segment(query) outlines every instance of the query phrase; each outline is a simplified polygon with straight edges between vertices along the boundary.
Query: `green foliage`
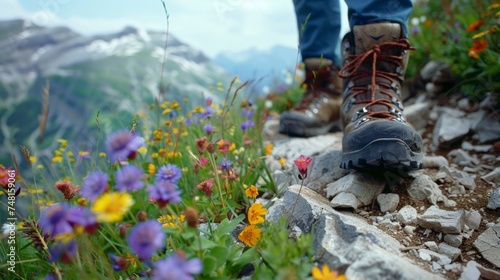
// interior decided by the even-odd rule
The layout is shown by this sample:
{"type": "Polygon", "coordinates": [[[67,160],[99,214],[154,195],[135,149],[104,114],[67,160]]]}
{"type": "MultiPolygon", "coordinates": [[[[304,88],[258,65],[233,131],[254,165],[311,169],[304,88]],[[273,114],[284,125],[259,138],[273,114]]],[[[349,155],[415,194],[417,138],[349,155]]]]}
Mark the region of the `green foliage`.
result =
{"type": "Polygon", "coordinates": [[[415,8],[410,21],[410,38],[416,50],[412,55],[408,76],[415,76],[419,70],[430,60],[444,61],[450,65],[452,73],[458,82],[455,87],[474,99],[480,100],[489,92],[499,92],[500,84],[496,78],[500,73],[500,32],[499,22],[500,16],[500,5],[490,1],[476,1],[460,0],[458,1],[425,1],[415,4],[415,8]]]}
{"type": "MultiPolygon", "coordinates": [[[[269,196],[277,195],[276,188],[264,160],[272,155],[266,155],[262,144],[261,133],[264,114],[238,95],[244,85],[238,85],[233,81],[230,88],[224,90],[221,84],[213,88],[211,95],[222,95],[223,104],[217,104],[208,98],[204,104],[197,106],[188,100],[159,100],[147,109],[142,110],[123,126],[144,138],[146,145],[136,151],[136,156],[121,163],[110,161],[110,154],[100,150],[90,150],[83,146],[76,150],[71,145],[71,139],[53,139],[57,144],[51,155],[31,154],[31,171],[20,173],[16,179],[23,184],[22,192],[17,198],[17,206],[28,214],[17,213],[19,219],[30,223],[19,224],[16,233],[16,275],[19,279],[42,278],[50,274],[67,279],[113,279],[145,276],[155,272],[155,262],[179,254],[188,260],[200,258],[203,268],[197,279],[234,279],[244,271],[253,269],[258,279],[303,279],[309,276],[313,264],[312,235],[304,234],[295,240],[289,238],[285,220],[276,225],[266,222],[251,226],[263,233],[254,232],[256,244],[248,244],[248,239],[238,237],[242,230],[249,228],[248,209],[256,203],[255,198],[248,197],[245,191],[250,186],[257,186],[260,195],[265,193],[269,196]],[[72,186],[83,186],[89,172],[98,171],[108,174],[108,190],[99,197],[116,191],[117,171],[132,163],[144,172],[142,181],[146,186],[140,190],[124,192],[135,202],[117,222],[100,221],[96,232],[88,232],[75,227],[69,236],[49,236],[37,226],[40,215],[40,210],[65,201],[72,207],[82,207],[90,209],[99,204],[98,199],[93,202],[83,198],[81,192],[75,191],[75,197],[67,198],[53,186],[59,181],[71,182],[72,186]],[[165,248],[157,250],[150,261],[140,259],[127,241],[127,236],[144,218],[160,222],[166,235],[165,248]],[[182,170],[181,178],[176,183],[181,193],[181,203],[167,203],[165,207],[149,199],[148,186],[154,185],[159,168],[171,164],[182,170]],[[78,251],[68,262],[60,260],[48,261],[55,253],[50,249],[61,242],[62,237],[77,243],[78,251]],[[213,180],[212,195],[207,194],[197,187],[209,178],[213,180]],[[115,271],[110,254],[121,258],[123,267],[115,271]],[[204,223],[201,227],[192,226],[193,217],[188,218],[187,208],[195,209],[194,223],[204,223]],[[225,169],[221,167],[223,157],[233,164],[225,169]],[[186,110],[182,103],[192,103],[192,110],[186,110]],[[210,124],[212,131],[205,130],[210,124]]],[[[96,147],[110,137],[100,130],[103,124],[100,113],[94,118],[97,143],[86,144],[96,147]]],[[[9,249],[4,238],[0,243],[0,251],[4,257],[9,249]]],[[[2,209],[7,207],[6,195],[1,195],[2,209]]],[[[107,205],[121,204],[119,199],[107,205]]]]}

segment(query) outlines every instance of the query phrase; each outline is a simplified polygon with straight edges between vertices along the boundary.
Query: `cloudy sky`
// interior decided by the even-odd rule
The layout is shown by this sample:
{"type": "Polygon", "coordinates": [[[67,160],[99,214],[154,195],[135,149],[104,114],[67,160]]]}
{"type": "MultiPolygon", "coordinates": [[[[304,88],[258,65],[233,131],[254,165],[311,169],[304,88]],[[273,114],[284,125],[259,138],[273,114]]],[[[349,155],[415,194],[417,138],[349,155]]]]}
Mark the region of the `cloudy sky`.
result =
{"type": "MultiPolygon", "coordinates": [[[[169,26],[170,34],[213,57],[220,52],[237,52],[252,48],[265,50],[277,44],[297,48],[297,36],[296,23],[292,0],[164,0],[169,14],[169,26]]],[[[0,0],[0,20],[22,17],[36,24],[46,26],[65,25],[80,33],[87,34],[110,33],[118,31],[128,25],[146,29],[161,30],[166,28],[166,18],[161,0],[0,0]]]]}

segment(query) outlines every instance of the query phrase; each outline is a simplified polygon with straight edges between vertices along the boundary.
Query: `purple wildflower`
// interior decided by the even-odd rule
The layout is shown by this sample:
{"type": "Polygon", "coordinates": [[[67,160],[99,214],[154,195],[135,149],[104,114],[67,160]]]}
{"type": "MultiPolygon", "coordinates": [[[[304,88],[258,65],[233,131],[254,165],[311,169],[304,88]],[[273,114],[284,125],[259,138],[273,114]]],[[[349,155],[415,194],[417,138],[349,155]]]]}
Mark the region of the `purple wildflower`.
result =
{"type": "Polygon", "coordinates": [[[172,164],[167,164],[169,165],[163,166],[157,171],[156,178],[155,182],[166,182],[175,183],[180,179],[181,175],[181,171],[177,166],[172,164]]]}
{"type": "Polygon", "coordinates": [[[415,35],[419,33],[420,29],[418,26],[413,26],[411,30],[412,35],[415,35]]]}
{"type": "Polygon", "coordinates": [[[220,166],[222,170],[227,172],[228,171],[229,171],[232,165],[232,163],[229,159],[225,158],[224,157],[221,161],[220,166]]]}
{"type": "Polygon", "coordinates": [[[111,161],[123,161],[127,159],[135,159],[137,149],[141,147],[144,143],[144,139],[135,134],[125,130],[117,132],[109,136],[106,143],[108,152],[110,156],[111,161]]]}
{"type": "Polygon", "coordinates": [[[252,120],[248,120],[244,122],[240,125],[240,128],[244,131],[251,127],[254,127],[255,125],[253,121],[252,120]]]}
{"type": "Polygon", "coordinates": [[[170,182],[160,181],[154,185],[150,185],[148,190],[149,192],[149,199],[158,203],[160,207],[162,207],[169,203],[177,203],[181,201],[180,196],[181,192],[176,185],[170,182]]]}
{"type": "Polygon", "coordinates": [[[204,111],[205,112],[201,113],[201,118],[203,119],[207,119],[213,117],[214,111],[215,110],[211,107],[209,106],[205,106],[207,107],[204,107],[204,111]]]}
{"type": "Polygon", "coordinates": [[[60,204],[55,204],[43,209],[40,216],[39,224],[44,234],[48,234],[53,237],[60,234],[69,233],[73,233],[73,228],[69,220],[69,214],[70,206],[64,202],[60,204]]]}
{"type": "Polygon", "coordinates": [[[67,221],[73,226],[79,226],[83,227],[85,231],[89,234],[93,234],[97,230],[98,224],[95,214],[91,212],[88,208],[80,207],[73,207],[68,210],[68,216],[67,221]]]}
{"type": "Polygon", "coordinates": [[[184,124],[187,126],[189,126],[193,124],[193,121],[191,117],[187,117],[186,119],[185,117],[184,124]]]}
{"type": "Polygon", "coordinates": [[[205,123],[204,129],[207,134],[209,134],[213,132],[213,128],[212,125],[207,123],[206,125],[205,123]]]}
{"type": "Polygon", "coordinates": [[[122,168],[116,172],[116,184],[115,188],[121,192],[129,191],[129,192],[133,191],[138,190],[144,187],[144,182],[143,184],[142,179],[144,174],[143,171],[134,165],[127,165],[122,168]]]}
{"type": "Polygon", "coordinates": [[[154,220],[150,220],[138,224],[132,228],[128,236],[127,240],[129,245],[132,249],[141,259],[145,260],[149,260],[154,253],[159,249],[164,248],[164,240],[166,236],[162,229],[162,225],[158,221],[154,220]]]}
{"type": "Polygon", "coordinates": [[[66,243],[62,242],[57,242],[53,244],[49,247],[50,258],[49,259],[50,262],[58,262],[60,261],[66,263],[70,263],[72,259],[75,256],[77,249],[76,241],[72,240],[66,243]]]}
{"type": "Polygon", "coordinates": [[[128,261],[124,258],[120,256],[115,255],[111,253],[107,255],[108,256],[110,260],[114,271],[119,271],[127,269],[129,265],[128,261]]]}
{"type": "Polygon", "coordinates": [[[185,257],[178,253],[172,255],[167,258],[162,259],[157,262],[153,270],[153,280],[168,280],[172,279],[185,280],[189,280],[194,279],[193,275],[201,273],[202,269],[202,264],[200,258],[194,258],[187,261],[185,257]]]}
{"type": "Polygon", "coordinates": [[[252,118],[253,114],[253,110],[251,109],[242,109],[241,113],[243,117],[248,118],[246,119],[251,118],[252,118]]]}
{"type": "Polygon", "coordinates": [[[81,190],[81,196],[88,199],[93,202],[97,197],[106,191],[108,187],[107,183],[108,175],[102,172],[98,171],[93,171],[95,172],[90,173],[84,181],[83,186],[81,190]]]}

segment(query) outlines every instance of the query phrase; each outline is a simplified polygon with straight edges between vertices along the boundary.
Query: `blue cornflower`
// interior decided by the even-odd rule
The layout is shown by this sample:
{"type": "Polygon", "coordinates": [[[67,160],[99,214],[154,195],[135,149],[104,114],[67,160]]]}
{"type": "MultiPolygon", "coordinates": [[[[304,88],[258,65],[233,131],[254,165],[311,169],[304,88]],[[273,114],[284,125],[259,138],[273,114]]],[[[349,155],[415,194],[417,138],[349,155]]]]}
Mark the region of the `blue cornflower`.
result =
{"type": "Polygon", "coordinates": [[[169,182],[161,181],[154,184],[156,185],[150,185],[148,189],[149,198],[157,203],[161,207],[162,207],[169,203],[177,203],[181,201],[180,194],[181,192],[175,184],[169,182]]]}
{"type": "Polygon", "coordinates": [[[102,172],[98,171],[93,171],[95,172],[90,173],[84,181],[81,191],[81,196],[88,199],[93,202],[97,197],[106,191],[108,187],[107,183],[108,175],[102,172]]]}
{"type": "Polygon", "coordinates": [[[145,260],[149,260],[154,253],[158,250],[164,248],[164,241],[166,237],[161,225],[158,221],[154,220],[149,220],[138,224],[132,228],[128,236],[127,240],[130,247],[141,259],[145,260]]]}
{"type": "Polygon", "coordinates": [[[118,191],[123,192],[129,191],[129,192],[133,191],[138,190],[144,187],[144,182],[143,184],[142,179],[144,174],[143,171],[134,165],[126,165],[116,172],[116,185],[115,187],[118,191]]]}
{"type": "Polygon", "coordinates": [[[44,234],[48,234],[53,237],[60,234],[69,233],[73,233],[73,228],[69,220],[70,216],[70,206],[64,202],[59,204],[55,204],[43,209],[40,216],[39,224],[44,234]]]}
{"type": "Polygon", "coordinates": [[[247,129],[255,126],[254,122],[252,120],[248,120],[244,122],[240,125],[240,127],[243,131],[247,130],[247,129]]]}
{"type": "Polygon", "coordinates": [[[155,265],[153,271],[153,280],[169,280],[173,279],[178,280],[189,280],[194,279],[193,275],[201,273],[202,269],[202,264],[200,258],[194,258],[187,261],[185,257],[178,253],[176,253],[166,258],[159,260],[155,265]]]}
{"type": "Polygon", "coordinates": [[[163,166],[161,167],[156,174],[156,178],[155,182],[161,182],[161,181],[165,182],[176,183],[181,177],[182,173],[181,171],[176,165],[172,164],[167,164],[169,165],[163,166]]]}
{"type": "Polygon", "coordinates": [[[246,119],[252,118],[253,114],[253,110],[251,109],[242,109],[241,113],[243,117],[248,118],[246,119]]]}
{"type": "Polygon", "coordinates": [[[72,226],[79,226],[83,227],[86,232],[92,235],[96,230],[98,226],[98,221],[97,223],[96,215],[90,211],[90,209],[82,207],[73,207],[68,210],[68,217],[67,219],[72,226]]]}
{"type": "Polygon", "coordinates": [[[117,132],[109,136],[106,142],[108,153],[110,157],[111,161],[123,161],[127,159],[134,159],[136,155],[136,151],[144,144],[144,139],[135,134],[125,130],[117,132]]]}
{"type": "Polygon", "coordinates": [[[203,119],[207,119],[213,117],[214,111],[214,109],[210,106],[206,106],[205,108],[204,106],[204,111],[205,112],[201,113],[201,118],[203,119]]]}
{"type": "Polygon", "coordinates": [[[77,250],[77,246],[76,241],[72,240],[66,243],[64,242],[57,242],[53,244],[49,247],[49,255],[50,253],[49,261],[52,262],[58,262],[60,261],[66,263],[70,263],[75,255],[76,255],[77,250]]]}
{"type": "Polygon", "coordinates": [[[221,163],[220,161],[220,166],[222,170],[227,172],[228,171],[231,169],[232,163],[229,159],[225,158],[222,158],[221,163]]]}
{"type": "Polygon", "coordinates": [[[205,123],[204,129],[207,134],[209,134],[213,132],[213,127],[212,125],[207,123],[206,125],[205,123]]]}

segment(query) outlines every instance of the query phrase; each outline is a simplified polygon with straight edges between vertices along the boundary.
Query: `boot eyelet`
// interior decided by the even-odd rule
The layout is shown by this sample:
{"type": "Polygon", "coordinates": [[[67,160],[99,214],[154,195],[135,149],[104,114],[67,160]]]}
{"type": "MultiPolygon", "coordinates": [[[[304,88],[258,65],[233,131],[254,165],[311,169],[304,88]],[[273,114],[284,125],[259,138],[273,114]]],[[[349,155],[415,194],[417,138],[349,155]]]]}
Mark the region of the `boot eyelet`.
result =
{"type": "Polygon", "coordinates": [[[351,98],[348,102],[346,106],[344,108],[344,112],[346,113],[350,110],[352,106],[356,101],[356,99],[355,98],[351,98]]]}
{"type": "Polygon", "coordinates": [[[364,118],[362,119],[356,123],[354,127],[355,129],[358,128],[363,124],[371,120],[368,118],[364,118]]]}
{"type": "Polygon", "coordinates": [[[402,75],[403,74],[403,70],[402,67],[400,67],[398,66],[395,71],[399,74],[402,75]]]}
{"type": "Polygon", "coordinates": [[[403,105],[397,98],[393,97],[391,99],[391,103],[397,106],[401,111],[404,110],[404,106],[403,105]]]}
{"type": "Polygon", "coordinates": [[[346,89],[349,89],[353,87],[354,85],[355,84],[351,81],[350,81],[347,86],[346,89]]]}
{"type": "Polygon", "coordinates": [[[368,111],[364,106],[363,108],[356,112],[356,115],[351,118],[351,122],[355,122],[357,120],[361,117],[365,115],[368,111]]]}

